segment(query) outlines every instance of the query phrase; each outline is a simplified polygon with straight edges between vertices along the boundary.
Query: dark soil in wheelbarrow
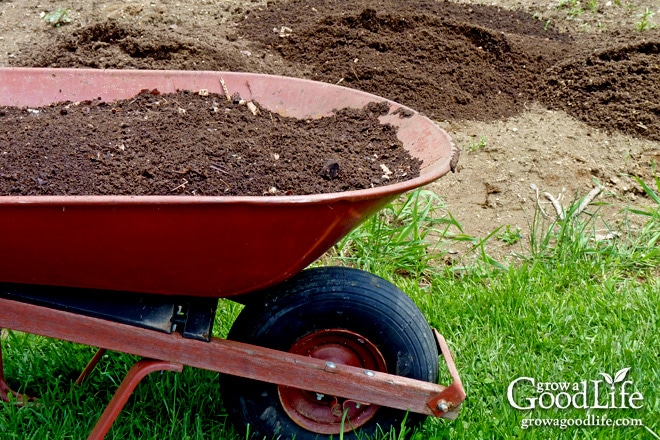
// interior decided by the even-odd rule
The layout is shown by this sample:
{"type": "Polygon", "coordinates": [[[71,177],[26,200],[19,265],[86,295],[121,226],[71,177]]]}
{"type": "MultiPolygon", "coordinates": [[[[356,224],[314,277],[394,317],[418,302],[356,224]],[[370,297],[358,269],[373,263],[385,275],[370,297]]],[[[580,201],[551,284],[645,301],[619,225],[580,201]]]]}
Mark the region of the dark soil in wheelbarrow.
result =
{"type": "Polygon", "coordinates": [[[173,195],[294,195],[338,192],[369,188],[411,179],[419,175],[419,161],[410,157],[396,137],[396,127],[378,122],[378,116],[389,113],[390,107],[385,101],[370,104],[361,109],[343,109],[328,117],[304,120],[284,117],[261,108],[257,103],[240,102],[240,96],[230,102],[223,96],[202,91],[161,95],[157,90],[142,92],[133,99],[113,102],[90,101],[79,103],[62,103],[42,108],[0,108],[0,195],[173,195]]]}

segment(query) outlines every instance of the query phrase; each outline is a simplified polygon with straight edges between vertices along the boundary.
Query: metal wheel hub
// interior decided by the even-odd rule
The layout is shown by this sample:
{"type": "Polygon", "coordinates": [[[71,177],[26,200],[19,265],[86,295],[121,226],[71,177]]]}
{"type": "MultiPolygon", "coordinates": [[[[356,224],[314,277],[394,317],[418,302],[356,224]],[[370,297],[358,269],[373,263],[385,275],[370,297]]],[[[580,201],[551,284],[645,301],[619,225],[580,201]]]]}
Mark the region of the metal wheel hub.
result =
{"type": "MultiPolygon", "coordinates": [[[[374,405],[284,386],[278,386],[279,398],[284,410],[295,423],[307,430],[321,434],[337,434],[341,432],[342,419],[344,419],[344,432],[361,427],[375,415],[379,407],[374,405]]],[[[288,352],[324,360],[337,364],[349,365],[379,372],[387,372],[385,360],[377,347],[365,338],[356,333],[342,329],[328,329],[314,332],[296,341],[288,352]]]]}

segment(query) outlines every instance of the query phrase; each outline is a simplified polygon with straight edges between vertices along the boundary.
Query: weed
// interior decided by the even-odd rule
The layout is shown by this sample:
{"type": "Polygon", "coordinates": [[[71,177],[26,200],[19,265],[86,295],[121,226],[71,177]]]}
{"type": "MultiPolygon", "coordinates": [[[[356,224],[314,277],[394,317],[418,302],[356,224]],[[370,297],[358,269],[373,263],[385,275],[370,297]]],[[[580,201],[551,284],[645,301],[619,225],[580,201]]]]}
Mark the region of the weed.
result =
{"type": "Polygon", "coordinates": [[[484,136],[480,136],[479,140],[473,142],[468,146],[467,151],[469,152],[473,152],[484,149],[487,145],[487,142],[485,137],[484,136]]]}
{"type": "Polygon", "coordinates": [[[584,12],[582,8],[579,0],[559,0],[558,8],[567,10],[567,15],[568,13],[569,18],[574,18],[580,15],[584,12]]]}
{"type": "Polygon", "coordinates": [[[511,225],[506,225],[505,230],[496,235],[497,239],[498,239],[508,245],[512,245],[518,243],[522,239],[521,228],[514,228],[516,229],[511,228],[511,225]]]}
{"type": "Polygon", "coordinates": [[[598,10],[598,4],[599,4],[598,0],[588,0],[587,5],[587,10],[588,8],[591,12],[596,13],[598,10]]]}
{"type": "Polygon", "coordinates": [[[654,15],[654,14],[648,7],[644,10],[646,11],[640,15],[640,21],[635,25],[635,29],[639,31],[645,31],[654,29],[658,26],[651,21],[654,15]]]}
{"type": "Polygon", "coordinates": [[[71,23],[72,19],[70,18],[68,14],[70,10],[69,8],[58,8],[54,10],[46,13],[42,13],[42,18],[50,25],[54,27],[58,27],[66,24],[71,23]]]}

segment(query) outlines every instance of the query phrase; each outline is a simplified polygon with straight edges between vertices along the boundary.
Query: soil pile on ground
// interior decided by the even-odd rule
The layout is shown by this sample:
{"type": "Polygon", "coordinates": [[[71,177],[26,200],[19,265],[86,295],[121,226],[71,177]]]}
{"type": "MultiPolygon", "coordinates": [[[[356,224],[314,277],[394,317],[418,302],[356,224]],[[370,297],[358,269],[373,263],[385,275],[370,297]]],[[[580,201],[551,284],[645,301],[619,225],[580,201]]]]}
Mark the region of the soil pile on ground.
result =
{"type": "Polygon", "coordinates": [[[476,119],[489,120],[511,116],[521,111],[525,103],[535,99],[533,89],[543,72],[564,56],[569,47],[567,37],[543,28],[544,24],[530,15],[486,6],[467,6],[446,2],[407,2],[379,1],[335,2],[294,0],[269,3],[268,8],[248,15],[238,28],[243,37],[276,51],[285,59],[309,68],[313,79],[358,88],[402,103],[419,110],[436,120],[476,119]]]}
{"type": "Polygon", "coordinates": [[[216,20],[199,27],[135,25],[106,21],[63,30],[45,45],[29,46],[9,62],[18,66],[214,70],[247,71],[303,77],[364,90],[414,108],[439,121],[475,120],[490,121],[515,116],[534,101],[554,109],[561,109],[594,126],[659,141],[658,104],[660,100],[660,31],[624,32],[595,41],[584,35],[570,35],[554,31],[551,21],[543,21],[530,14],[491,6],[462,4],[445,1],[344,0],[331,2],[322,0],[276,0],[248,9],[239,8],[227,25],[218,26],[216,20]]]}
{"type": "Polygon", "coordinates": [[[0,156],[0,195],[280,195],[318,194],[369,188],[411,179],[419,175],[419,161],[410,157],[397,138],[395,126],[379,123],[378,116],[389,113],[389,105],[385,102],[369,104],[362,109],[342,109],[330,117],[305,120],[284,117],[261,108],[213,94],[184,92],[162,95],[155,91],[143,91],[133,99],[107,103],[96,101],[77,103],[63,103],[37,109],[8,107],[0,108],[0,156]]]}
{"type": "Polygon", "coordinates": [[[609,131],[617,130],[630,135],[660,141],[660,36],[648,39],[620,44],[582,56],[572,57],[552,67],[540,89],[540,97],[546,105],[563,110],[577,118],[591,125],[603,128],[609,131]]]}
{"type": "Polygon", "coordinates": [[[20,60],[14,60],[13,64],[35,67],[112,68],[198,70],[247,71],[246,65],[240,57],[233,56],[221,45],[215,46],[199,39],[179,34],[168,28],[157,28],[150,26],[135,26],[110,22],[103,22],[89,25],[60,35],[46,47],[39,45],[29,48],[20,60]]]}

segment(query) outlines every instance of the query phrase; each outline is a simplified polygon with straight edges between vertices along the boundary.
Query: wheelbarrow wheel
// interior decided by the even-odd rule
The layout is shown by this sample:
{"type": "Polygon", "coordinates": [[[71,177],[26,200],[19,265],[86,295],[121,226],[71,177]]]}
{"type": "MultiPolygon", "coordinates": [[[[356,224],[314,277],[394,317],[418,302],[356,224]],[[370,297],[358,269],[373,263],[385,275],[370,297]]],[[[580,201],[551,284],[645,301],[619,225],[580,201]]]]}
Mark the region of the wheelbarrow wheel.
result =
{"type": "MultiPolygon", "coordinates": [[[[372,274],[354,269],[335,267],[324,267],[304,271],[291,279],[256,295],[262,301],[250,301],[237,318],[229,334],[228,339],[313,357],[329,361],[436,383],[438,371],[438,352],[433,334],[424,317],[410,298],[392,284],[372,274]]],[[[425,416],[309,392],[294,388],[233,377],[223,377],[221,389],[228,411],[240,430],[248,427],[254,437],[303,440],[337,438],[344,418],[344,439],[364,438],[359,436],[398,429],[405,423],[408,427],[423,423],[425,416]]]]}

